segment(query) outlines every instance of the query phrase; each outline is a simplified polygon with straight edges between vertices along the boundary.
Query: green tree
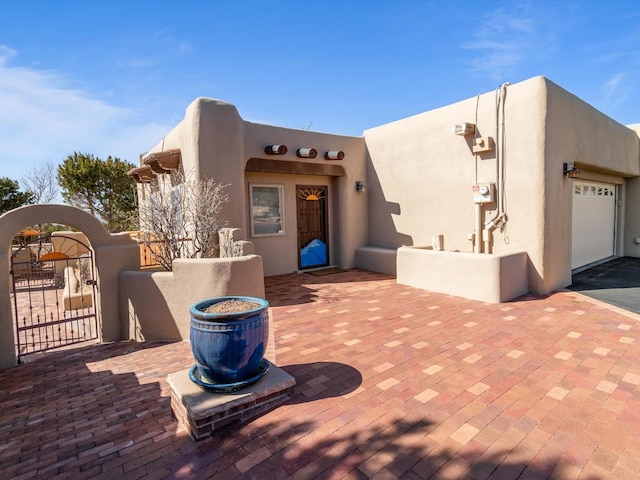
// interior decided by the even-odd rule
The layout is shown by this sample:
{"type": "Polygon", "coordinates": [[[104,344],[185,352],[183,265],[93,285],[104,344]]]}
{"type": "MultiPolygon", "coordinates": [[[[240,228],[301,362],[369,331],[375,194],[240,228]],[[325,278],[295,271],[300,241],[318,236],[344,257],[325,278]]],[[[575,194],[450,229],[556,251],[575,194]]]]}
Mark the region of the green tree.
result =
{"type": "Polygon", "coordinates": [[[57,179],[62,191],[62,196],[65,202],[82,209],[101,219],[108,231],[113,232],[135,229],[135,196],[136,186],[127,175],[127,171],[135,167],[132,163],[109,156],[105,161],[90,154],[75,152],[66,158],[62,164],[58,166],[57,179]]]}
{"type": "Polygon", "coordinates": [[[0,214],[1,214],[24,205],[32,204],[34,200],[32,194],[28,192],[21,192],[18,181],[5,177],[0,177],[0,214]]]}

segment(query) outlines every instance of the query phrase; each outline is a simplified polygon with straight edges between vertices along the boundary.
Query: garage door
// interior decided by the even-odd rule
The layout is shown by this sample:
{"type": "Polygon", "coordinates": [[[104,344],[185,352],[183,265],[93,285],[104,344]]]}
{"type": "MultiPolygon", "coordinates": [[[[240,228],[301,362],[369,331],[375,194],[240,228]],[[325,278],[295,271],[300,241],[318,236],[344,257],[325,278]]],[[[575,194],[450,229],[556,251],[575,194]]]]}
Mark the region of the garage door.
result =
{"type": "Polygon", "coordinates": [[[615,185],[587,182],[576,182],[574,184],[572,216],[572,269],[578,268],[614,255],[615,251],[616,191],[615,185]]]}

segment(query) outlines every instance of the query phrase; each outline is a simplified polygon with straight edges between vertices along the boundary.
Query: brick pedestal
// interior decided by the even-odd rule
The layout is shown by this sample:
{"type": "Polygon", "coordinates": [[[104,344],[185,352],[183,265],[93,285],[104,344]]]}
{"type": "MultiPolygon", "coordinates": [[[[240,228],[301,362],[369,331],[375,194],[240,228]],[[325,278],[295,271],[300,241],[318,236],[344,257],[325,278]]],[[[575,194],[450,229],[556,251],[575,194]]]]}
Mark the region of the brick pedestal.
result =
{"type": "Polygon", "coordinates": [[[212,393],[204,391],[189,379],[188,369],[167,375],[167,380],[171,388],[171,407],[174,415],[178,421],[191,435],[196,441],[207,437],[220,428],[236,423],[241,423],[272,409],[285,401],[290,397],[291,391],[296,382],[294,378],[276,366],[272,364],[266,375],[255,383],[239,391],[231,393],[212,393]]]}

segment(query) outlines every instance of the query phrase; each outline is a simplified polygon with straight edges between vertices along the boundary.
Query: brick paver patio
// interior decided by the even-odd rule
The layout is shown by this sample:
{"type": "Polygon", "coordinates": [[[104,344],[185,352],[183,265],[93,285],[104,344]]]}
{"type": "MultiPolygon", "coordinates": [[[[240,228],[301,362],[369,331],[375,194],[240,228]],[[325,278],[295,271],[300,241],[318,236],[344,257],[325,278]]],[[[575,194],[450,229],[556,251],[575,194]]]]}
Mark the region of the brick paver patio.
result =
{"type": "Polygon", "coordinates": [[[397,285],[392,277],[356,270],[323,277],[301,274],[267,278],[266,283],[275,326],[277,364],[298,380],[291,401],[247,424],[199,442],[192,441],[171,416],[166,375],[192,365],[189,343],[152,344],[124,343],[94,346],[49,353],[36,361],[0,372],[0,478],[220,478],[337,478],[600,479],[640,479],[640,317],[568,291],[545,297],[528,296],[507,304],[490,305],[397,285]]]}

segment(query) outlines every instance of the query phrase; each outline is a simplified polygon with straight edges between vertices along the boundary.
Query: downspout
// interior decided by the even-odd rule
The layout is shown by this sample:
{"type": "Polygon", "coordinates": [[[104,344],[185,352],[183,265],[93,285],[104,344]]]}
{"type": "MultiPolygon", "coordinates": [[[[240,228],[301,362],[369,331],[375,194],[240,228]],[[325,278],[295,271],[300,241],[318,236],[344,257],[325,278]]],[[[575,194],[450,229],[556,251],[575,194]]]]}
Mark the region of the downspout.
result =
{"type": "Polygon", "coordinates": [[[482,203],[475,203],[475,238],[474,236],[475,243],[475,253],[483,253],[483,247],[482,240],[483,236],[482,221],[482,203]]]}
{"type": "MultiPolygon", "coordinates": [[[[474,219],[475,227],[473,235],[473,239],[474,253],[482,253],[483,249],[482,238],[483,238],[482,225],[482,203],[476,203],[474,211],[475,215],[474,219]]],[[[475,125],[478,125],[478,111],[480,98],[480,94],[476,98],[475,121],[475,125]]],[[[476,153],[475,158],[475,184],[478,185],[478,156],[476,153]]],[[[477,138],[478,131],[476,127],[475,135],[477,138]]]]}
{"type": "Polygon", "coordinates": [[[506,219],[506,215],[503,209],[503,195],[502,191],[504,187],[503,182],[504,173],[503,168],[504,132],[505,123],[504,116],[504,106],[506,95],[506,90],[510,83],[505,81],[496,91],[496,179],[495,186],[496,204],[497,205],[495,216],[484,224],[485,253],[491,253],[491,240],[493,231],[501,225],[506,219]],[[502,106],[502,115],[500,115],[500,109],[502,106]]]}

